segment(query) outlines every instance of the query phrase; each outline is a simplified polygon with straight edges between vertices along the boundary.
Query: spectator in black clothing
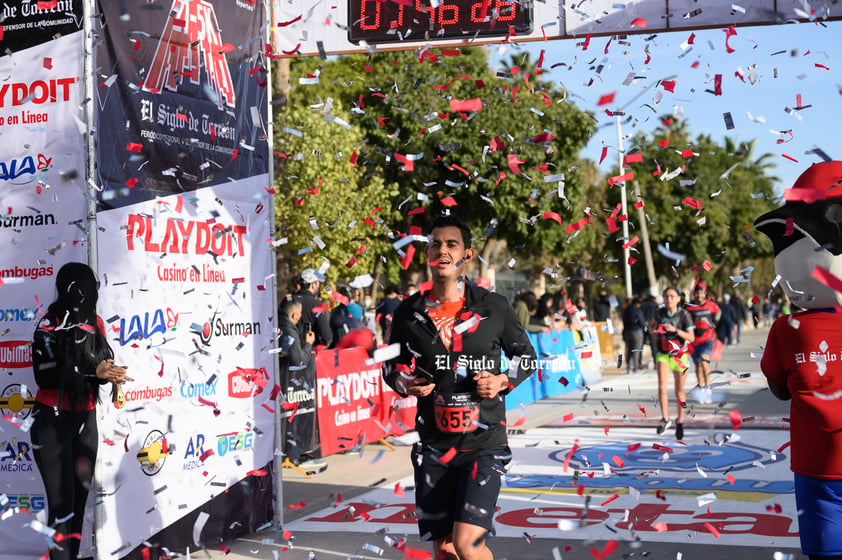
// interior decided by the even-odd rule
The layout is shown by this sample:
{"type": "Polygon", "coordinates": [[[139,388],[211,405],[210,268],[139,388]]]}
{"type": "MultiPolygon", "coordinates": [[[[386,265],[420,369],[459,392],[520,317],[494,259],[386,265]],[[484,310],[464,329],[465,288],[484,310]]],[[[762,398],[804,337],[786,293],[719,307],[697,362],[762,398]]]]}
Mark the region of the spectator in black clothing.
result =
{"type": "Polygon", "coordinates": [[[342,285],[337,288],[338,293],[346,298],[344,301],[340,300],[330,313],[329,320],[330,329],[332,334],[332,341],[331,348],[335,347],[339,339],[352,328],[348,325],[349,319],[349,315],[348,306],[354,302],[355,291],[347,285],[342,285]]]}
{"type": "Polygon", "coordinates": [[[744,301],[735,293],[731,303],[735,310],[737,315],[736,328],[736,341],[738,345],[741,341],[742,327],[745,322],[749,320],[750,310],[744,301]]]}
{"type": "Polygon", "coordinates": [[[303,305],[301,299],[296,296],[291,296],[283,299],[279,307],[278,328],[280,333],[279,346],[281,350],[281,359],[280,363],[282,368],[287,367],[293,372],[307,367],[312,361],[312,348],[315,341],[315,334],[312,330],[304,332],[300,330],[301,320],[303,316],[303,305]]]}
{"type": "Polygon", "coordinates": [[[557,322],[555,315],[555,299],[553,295],[547,292],[542,295],[539,299],[537,308],[535,313],[532,317],[530,321],[532,324],[543,325],[553,328],[557,322]]]}
{"type": "Polygon", "coordinates": [[[315,334],[315,345],[331,346],[333,338],[326,304],[317,297],[324,277],[321,273],[311,268],[306,268],[301,273],[298,280],[299,289],[294,295],[300,297],[302,305],[302,315],[301,319],[302,331],[312,330],[315,334]]]}
{"type": "MultiPolygon", "coordinates": [[[[279,377],[284,396],[299,389],[312,390],[315,384],[315,362],[312,352],[312,346],[315,340],[315,333],[311,330],[302,333],[299,327],[301,323],[303,306],[301,299],[296,296],[283,298],[279,306],[278,320],[280,357],[279,362],[279,377]]],[[[315,412],[307,414],[296,414],[294,427],[287,420],[283,421],[281,448],[293,464],[297,465],[318,453],[318,439],[316,435],[315,412]]]]}
{"type": "Polygon", "coordinates": [[[388,340],[389,332],[393,315],[401,301],[400,296],[400,292],[397,286],[393,284],[390,284],[385,287],[384,297],[377,306],[375,311],[377,320],[380,326],[383,340],[388,340]]]}
{"type": "Polygon", "coordinates": [[[641,301],[636,297],[628,301],[622,315],[623,323],[623,337],[626,348],[626,365],[628,373],[636,373],[642,369],[642,350],[644,342],[644,331],[647,325],[644,314],[641,308],[641,301]]]}
{"type": "Polygon", "coordinates": [[[731,302],[731,296],[726,293],[719,304],[721,314],[717,328],[717,339],[724,344],[730,345],[734,345],[734,331],[738,321],[738,314],[736,308],[731,302]]]}
{"type": "Polygon", "coordinates": [[[644,344],[649,345],[651,349],[653,360],[657,352],[657,347],[655,346],[656,338],[650,332],[648,327],[654,320],[659,308],[659,305],[651,294],[641,294],[640,298],[642,311],[646,322],[646,326],[644,330],[644,344]]]}
{"type": "Polygon", "coordinates": [[[592,320],[595,322],[605,322],[610,318],[611,308],[610,301],[606,291],[602,289],[599,293],[599,298],[594,301],[593,306],[592,320]]]}

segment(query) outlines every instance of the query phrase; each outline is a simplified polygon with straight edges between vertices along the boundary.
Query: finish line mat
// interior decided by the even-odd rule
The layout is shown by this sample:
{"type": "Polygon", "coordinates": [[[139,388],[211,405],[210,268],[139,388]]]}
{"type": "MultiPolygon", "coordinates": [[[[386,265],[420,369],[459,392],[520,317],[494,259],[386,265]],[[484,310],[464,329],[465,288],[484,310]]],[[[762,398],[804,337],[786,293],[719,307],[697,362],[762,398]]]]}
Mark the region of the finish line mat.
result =
{"type": "MultiPolygon", "coordinates": [[[[646,541],[793,548],[799,547],[797,518],[787,446],[789,431],[756,429],[736,432],[688,429],[683,443],[675,442],[673,429],[658,437],[653,428],[538,428],[510,438],[514,459],[500,495],[494,524],[496,536],[533,539],[646,541]]],[[[287,524],[290,531],[315,531],[412,534],[416,531],[411,477],[394,486],[385,486],[287,524]]]]}

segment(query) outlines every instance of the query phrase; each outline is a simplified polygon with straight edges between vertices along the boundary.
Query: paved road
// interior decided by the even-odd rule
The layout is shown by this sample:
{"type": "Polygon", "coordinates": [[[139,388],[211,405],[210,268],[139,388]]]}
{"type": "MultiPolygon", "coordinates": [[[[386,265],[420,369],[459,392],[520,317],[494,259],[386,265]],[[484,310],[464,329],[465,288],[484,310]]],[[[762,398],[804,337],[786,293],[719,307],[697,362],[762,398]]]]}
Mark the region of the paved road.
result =
{"type": "MultiPolygon", "coordinates": [[[[510,438],[515,457],[499,502],[495,520],[496,536],[489,539],[496,558],[584,560],[602,556],[607,558],[696,559],[715,557],[799,560],[796,515],[788,453],[788,405],[772,398],[758,369],[767,331],[745,331],[741,345],[726,348],[713,378],[715,403],[699,404],[688,398],[689,415],[684,442],[676,442],[672,431],[658,437],[654,428],[658,420],[655,374],[610,375],[590,387],[510,411],[510,424],[525,415],[525,420],[510,438]]],[[[329,457],[327,469],[309,479],[288,469],[284,473],[284,531],[273,529],[228,543],[230,558],[359,558],[370,559],[411,557],[413,550],[427,550],[415,532],[408,446],[399,446],[393,451],[371,444],[360,454],[329,457]],[[389,545],[403,538],[411,553],[407,554],[389,545]]],[[[209,551],[210,558],[223,558],[224,552],[209,551]]],[[[692,388],[696,378],[691,372],[687,385],[692,388]]]]}

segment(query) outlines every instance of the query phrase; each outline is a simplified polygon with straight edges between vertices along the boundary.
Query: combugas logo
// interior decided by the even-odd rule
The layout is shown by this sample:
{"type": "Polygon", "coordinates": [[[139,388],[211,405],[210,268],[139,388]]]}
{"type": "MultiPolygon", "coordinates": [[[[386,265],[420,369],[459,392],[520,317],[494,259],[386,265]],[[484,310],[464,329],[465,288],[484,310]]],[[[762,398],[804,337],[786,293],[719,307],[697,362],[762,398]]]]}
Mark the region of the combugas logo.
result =
{"type": "Polygon", "coordinates": [[[143,89],[153,93],[166,89],[174,92],[178,90],[179,81],[187,79],[194,85],[200,85],[202,72],[206,72],[210,83],[217,95],[219,105],[224,103],[231,108],[235,108],[235,94],[223,44],[213,6],[204,0],[174,0],[170,14],[163,29],[152,64],[148,70],[143,89]]]}
{"type": "Polygon", "coordinates": [[[141,466],[141,470],[148,476],[154,476],[162,469],[167,459],[174,451],[174,446],[170,444],[164,434],[158,430],[152,430],[146,437],[141,448],[137,453],[136,456],[141,466]]]}

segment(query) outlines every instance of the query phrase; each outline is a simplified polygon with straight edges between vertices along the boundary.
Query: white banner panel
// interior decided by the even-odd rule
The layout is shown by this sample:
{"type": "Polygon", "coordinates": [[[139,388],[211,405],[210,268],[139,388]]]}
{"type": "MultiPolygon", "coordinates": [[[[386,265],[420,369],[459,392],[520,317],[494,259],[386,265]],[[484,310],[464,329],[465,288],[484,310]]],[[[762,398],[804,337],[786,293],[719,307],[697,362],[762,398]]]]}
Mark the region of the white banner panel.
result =
{"type": "Polygon", "coordinates": [[[100,473],[103,530],[98,533],[98,559],[121,557],[152,535],[187,514],[272,460],[274,447],[273,408],[274,381],[273,364],[272,253],[269,246],[271,201],[265,189],[269,177],[265,175],[99,213],[99,266],[106,283],[101,288],[101,308],[117,362],[127,365],[130,378],[117,404],[108,403],[102,407],[100,473]]]}
{"type": "Polygon", "coordinates": [[[549,2],[538,0],[343,0],[337,2],[313,2],[305,0],[275,0],[272,44],[277,54],[284,56],[369,52],[375,50],[401,49],[517,41],[533,41],[601,35],[653,33],[675,30],[784,23],[789,20],[839,19],[842,15],[842,5],[826,0],[751,0],[736,2],[728,0],[640,0],[625,2],[610,0],[590,0],[586,2],[549,2]]]}
{"type": "MultiPolygon", "coordinates": [[[[78,125],[81,121],[83,92],[82,67],[83,35],[81,31],[0,57],[0,167],[0,315],[0,412],[7,421],[0,423],[0,539],[4,560],[41,558],[47,548],[43,536],[27,527],[35,514],[46,521],[46,501],[39,473],[34,462],[28,429],[36,388],[31,365],[31,342],[36,321],[55,297],[55,275],[66,261],[86,262],[85,143],[78,125]]],[[[15,19],[12,15],[5,23],[25,26],[36,17],[15,19]]],[[[31,43],[37,39],[37,31],[29,29],[31,43]]]]}

